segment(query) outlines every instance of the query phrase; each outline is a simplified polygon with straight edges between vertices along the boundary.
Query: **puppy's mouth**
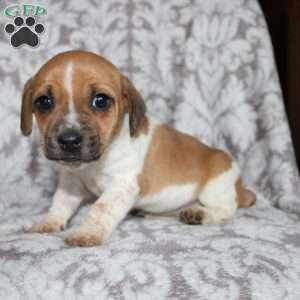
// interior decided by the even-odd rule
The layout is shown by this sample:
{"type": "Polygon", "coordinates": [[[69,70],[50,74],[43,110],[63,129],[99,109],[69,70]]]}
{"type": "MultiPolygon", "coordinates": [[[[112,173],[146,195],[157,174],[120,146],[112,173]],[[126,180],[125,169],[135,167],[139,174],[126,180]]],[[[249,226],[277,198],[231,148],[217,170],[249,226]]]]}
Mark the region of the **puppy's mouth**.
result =
{"type": "Polygon", "coordinates": [[[67,164],[82,163],[87,163],[99,160],[101,155],[99,154],[94,155],[89,157],[85,157],[74,155],[65,155],[55,156],[51,155],[48,153],[46,153],[46,155],[47,159],[67,164]]]}

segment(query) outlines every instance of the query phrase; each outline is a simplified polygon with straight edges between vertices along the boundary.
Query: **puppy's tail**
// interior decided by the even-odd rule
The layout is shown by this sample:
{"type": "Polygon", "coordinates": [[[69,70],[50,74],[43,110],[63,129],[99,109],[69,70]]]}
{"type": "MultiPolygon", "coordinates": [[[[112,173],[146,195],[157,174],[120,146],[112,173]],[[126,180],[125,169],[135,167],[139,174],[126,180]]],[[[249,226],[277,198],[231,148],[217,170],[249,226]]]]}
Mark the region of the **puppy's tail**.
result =
{"type": "Polygon", "coordinates": [[[243,185],[241,178],[236,182],[237,197],[238,199],[238,207],[240,208],[249,207],[255,204],[256,200],[256,195],[251,191],[246,189],[243,185]]]}

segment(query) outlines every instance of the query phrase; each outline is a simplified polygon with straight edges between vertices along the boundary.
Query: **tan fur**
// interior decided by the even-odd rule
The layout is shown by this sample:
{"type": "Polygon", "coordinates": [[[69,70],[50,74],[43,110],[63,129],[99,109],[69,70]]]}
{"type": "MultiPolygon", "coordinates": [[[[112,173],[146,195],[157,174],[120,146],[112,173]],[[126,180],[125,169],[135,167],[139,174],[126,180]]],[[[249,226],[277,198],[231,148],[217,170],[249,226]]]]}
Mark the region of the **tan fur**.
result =
{"type": "Polygon", "coordinates": [[[32,98],[33,87],[31,78],[25,84],[22,96],[21,118],[21,129],[22,133],[26,136],[31,134],[32,128],[32,112],[33,110],[31,98],[32,98]]]}
{"type": "Polygon", "coordinates": [[[136,137],[139,137],[141,135],[147,135],[149,131],[149,120],[147,116],[144,116],[140,123],[138,130],[136,132],[136,137]]]}
{"type": "Polygon", "coordinates": [[[74,71],[75,69],[73,80],[77,84],[73,86],[73,95],[75,107],[80,116],[89,122],[89,120],[95,120],[98,124],[98,128],[102,144],[109,144],[112,139],[118,132],[122,123],[122,118],[124,111],[128,111],[130,120],[130,128],[132,136],[134,136],[145,127],[145,106],[141,96],[130,81],[124,76],[119,71],[113,64],[101,57],[95,54],[82,51],[71,51],[60,54],[49,60],[31,80],[25,86],[23,94],[23,99],[21,125],[22,131],[25,136],[31,134],[33,103],[39,96],[45,95],[50,89],[56,104],[54,111],[49,114],[44,114],[34,111],[38,126],[45,137],[51,134],[52,125],[57,124],[68,111],[68,94],[63,84],[65,72],[68,63],[72,62],[74,71]],[[91,88],[109,95],[114,101],[110,110],[103,112],[93,112],[88,105],[91,94],[91,88]]]}
{"type": "Polygon", "coordinates": [[[208,180],[211,179],[230,168],[231,164],[231,160],[229,156],[220,150],[210,148],[191,136],[180,132],[166,125],[160,125],[155,132],[145,159],[143,170],[138,179],[140,187],[140,195],[143,196],[154,194],[160,191],[165,187],[171,185],[180,185],[190,183],[197,183],[197,193],[200,192],[208,180]]]}
{"type": "Polygon", "coordinates": [[[256,197],[254,193],[244,188],[241,178],[236,182],[236,187],[238,198],[238,203],[239,207],[248,207],[256,203],[256,197]]]}
{"type": "Polygon", "coordinates": [[[129,112],[130,132],[131,137],[138,136],[139,129],[142,123],[144,123],[145,119],[146,107],[143,100],[142,96],[140,94],[129,80],[127,77],[123,76],[122,78],[123,94],[127,100],[127,108],[129,112]]]}
{"type": "MultiPolygon", "coordinates": [[[[174,213],[183,221],[189,224],[219,223],[232,217],[236,209],[234,183],[238,176],[238,169],[232,168],[233,174],[229,172],[230,188],[229,199],[225,198],[222,205],[214,205],[223,194],[223,177],[217,178],[216,185],[208,185],[209,182],[233,167],[232,159],[223,151],[206,146],[192,136],[180,132],[166,125],[153,125],[145,114],[146,108],[143,99],[132,83],[111,63],[98,55],[82,51],[71,51],[60,54],[49,60],[25,86],[23,94],[21,121],[21,128],[24,135],[30,135],[32,127],[32,111],[35,116],[42,135],[47,143],[48,137],[57,140],[57,128],[65,122],[73,122],[75,126],[94,131],[88,136],[90,140],[96,136],[99,140],[93,144],[97,149],[103,147],[94,161],[100,159],[109,159],[106,164],[116,166],[112,172],[104,163],[100,168],[83,169],[78,171],[78,178],[83,181],[88,178],[87,185],[101,194],[92,207],[88,216],[77,231],[67,237],[66,242],[71,245],[82,246],[90,246],[102,244],[135,204],[138,195],[143,196],[154,195],[167,187],[187,184],[196,184],[195,198],[201,197],[209,199],[194,206],[173,206],[177,209],[174,213]],[[109,108],[101,110],[92,109],[90,105],[91,98],[94,93],[106,93],[112,100],[109,108]],[[53,97],[56,106],[44,113],[34,109],[34,101],[44,95],[53,97]],[[123,146],[126,151],[124,156],[129,156],[129,164],[125,163],[116,154],[123,146]],[[115,147],[112,156],[101,156],[105,149],[111,150],[110,144],[115,147]],[[126,113],[129,115],[129,126],[123,127],[126,113]],[[215,193],[220,185],[220,193],[215,197],[215,193]],[[125,128],[125,134],[117,134],[125,128]],[[141,170],[143,165],[141,172],[136,179],[136,174],[141,170]],[[70,108],[72,114],[67,114],[70,108]]],[[[61,230],[81,202],[82,192],[73,190],[77,185],[75,179],[62,181],[68,177],[65,172],[60,179],[64,192],[61,196],[58,189],[55,194],[53,204],[44,223],[32,226],[34,232],[53,232],[61,230]]],[[[240,178],[235,184],[239,207],[246,207],[255,202],[255,195],[244,188],[240,178]]],[[[195,185],[192,189],[187,198],[191,198],[195,185]]]]}
{"type": "MultiPolygon", "coordinates": [[[[158,193],[164,188],[171,185],[181,185],[191,183],[197,183],[197,188],[195,196],[199,194],[207,182],[229,169],[232,164],[232,159],[223,151],[213,148],[208,147],[192,136],[182,133],[167,125],[162,125],[157,128],[146,156],[142,172],[138,178],[140,189],[140,196],[147,196],[158,193]]],[[[250,191],[246,190],[243,186],[241,179],[236,182],[236,188],[238,197],[237,201],[239,207],[247,207],[255,204],[255,194],[250,191]]]]}

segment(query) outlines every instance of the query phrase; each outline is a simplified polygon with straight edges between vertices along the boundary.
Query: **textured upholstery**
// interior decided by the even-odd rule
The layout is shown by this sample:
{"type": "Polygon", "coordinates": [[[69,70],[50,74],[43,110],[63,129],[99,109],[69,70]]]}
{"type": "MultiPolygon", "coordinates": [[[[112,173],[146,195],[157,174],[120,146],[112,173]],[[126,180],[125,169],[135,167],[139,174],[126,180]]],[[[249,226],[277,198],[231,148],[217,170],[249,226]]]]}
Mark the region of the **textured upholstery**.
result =
{"type": "MultiPolygon", "coordinates": [[[[256,0],[113,0],[109,1],[81,0],[57,1],[30,1],[46,6],[48,13],[38,20],[46,26],[39,47],[33,49],[26,46],[15,49],[10,45],[8,34],[0,30],[0,230],[0,299],[177,299],[300,300],[300,185],[270,42],[264,18],[256,0]],[[79,48],[87,49],[104,55],[128,75],[145,98],[149,112],[158,118],[196,136],[211,145],[227,150],[240,164],[246,184],[258,194],[257,205],[249,209],[240,210],[237,217],[227,224],[212,226],[189,226],[172,219],[154,219],[128,218],[116,231],[107,245],[91,248],[70,248],[62,242],[66,232],[50,235],[26,234],[32,222],[40,219],[50,203],[55,186],[55,168],[39,154],[36,130],[30,138],[21,137],[19,126],[19,117],[22,86],[46,60],[61,51],[79,48]]],[[[88,203],[71,222],[69,228],[75,228],[88,210],[88,203]]],[[[13,20],[1,15],[0,27],[13,20]]],[[[10,1],[1,1],[1,9],[8,5],[10,1]]]]}

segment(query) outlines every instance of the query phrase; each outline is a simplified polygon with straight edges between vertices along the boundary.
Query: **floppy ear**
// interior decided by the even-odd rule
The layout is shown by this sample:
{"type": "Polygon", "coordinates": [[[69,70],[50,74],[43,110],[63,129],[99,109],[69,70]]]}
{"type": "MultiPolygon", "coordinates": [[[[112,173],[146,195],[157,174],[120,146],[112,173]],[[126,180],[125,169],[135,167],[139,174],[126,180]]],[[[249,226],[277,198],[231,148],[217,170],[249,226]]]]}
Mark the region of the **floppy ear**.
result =
{"type": "Polygon", "coordinates": [[[123,76],[122,80],[123,92],[123,93],[127,99],[127,105],[129,114],[130,136],[132,137],[136,136],[137,133],[140,126],[143,122],[144,117],[146,112],[146,107],[144,103],[143,99],[139,92],[138,92],[134,86],[127,77],[123,76]]]}
{"type": "Polygon", "coordinates": [[[23,135],[27,136],[31,134],[32,128],[32,113],[33,109],[32,104],[32,85],[33,79],[29,79],[24,86],[23,92],[22,95],[21,118],[21,130],[23,134],[23,135]]]}

